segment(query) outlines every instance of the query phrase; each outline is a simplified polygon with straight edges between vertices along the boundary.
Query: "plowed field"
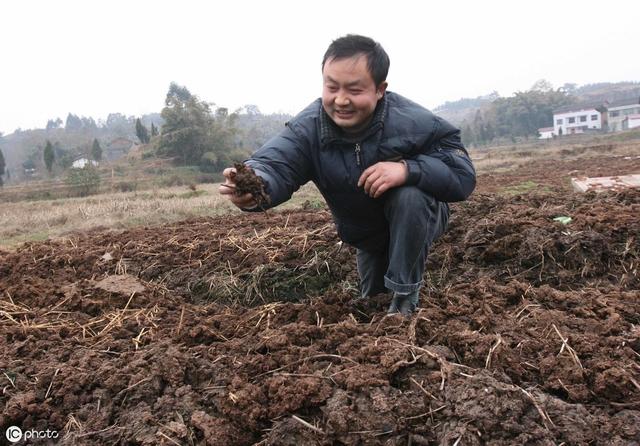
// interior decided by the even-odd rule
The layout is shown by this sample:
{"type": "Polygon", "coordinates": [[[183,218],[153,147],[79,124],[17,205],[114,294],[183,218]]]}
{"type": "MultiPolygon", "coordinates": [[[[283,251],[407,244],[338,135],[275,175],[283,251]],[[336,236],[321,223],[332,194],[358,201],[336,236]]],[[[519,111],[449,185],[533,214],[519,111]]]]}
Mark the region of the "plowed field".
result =
{"type": "Polygon", "coordinates": [[[640,172],[640,161],[605,156],[595,159],[534,162],[516,171],[480,175],[478,190],[469,201],[454,205],[448,232],[432,247],[419,312],[411,318],[385,315],[388,295],[358,302],[354,253],[350,247],[340,244],[329,213],[325,210],[263,213],[188,221],[159,227],[142,227],[122,232],[98,231],[74,234],[54,241],[24,244],[13,252],[0,252],[0,428],[14,427],[60,432],[51,444],[210,445],[621,445],[640,444],[640,191],[575,194],[568,187],[569,172],[593,176],[640,172]],[[539,185],[525,194],[497,193],[503,188],[530,180],[539,185]],[[572,218],[568,225],[553,219],[561,216],[572,218]]]}

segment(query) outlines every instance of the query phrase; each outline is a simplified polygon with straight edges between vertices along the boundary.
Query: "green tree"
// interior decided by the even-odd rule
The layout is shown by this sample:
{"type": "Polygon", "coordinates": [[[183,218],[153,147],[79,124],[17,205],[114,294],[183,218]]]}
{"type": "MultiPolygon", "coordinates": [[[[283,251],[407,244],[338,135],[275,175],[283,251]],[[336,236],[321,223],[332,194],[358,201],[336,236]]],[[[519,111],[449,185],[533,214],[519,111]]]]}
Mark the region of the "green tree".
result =
{"type": "Polygon", "coordinates": [[[184,165],[194,165],[199,164],[204,153],[210,150],[212,137],[213,119],[209,105],[190,93],[188,89],[175,83],[171,84],[165,100],[165,106],[161,113],[164,123],[162,127],[158,149],[160,154],[175,157],[181,160],[184,165]]]}
{"type": "Polygon", "coordinates": [[[135,127],[136,125],[136,134],[141,143],[145,144],[149,143],[150,140],[149,133],[146,127],[144,126],[139,118],[138,119],[137,117],[135,127]]]}
{"type": "Polygon", "coordinates": [[[577,84],[573,83],[566,83],[558,90],[563,91],[569,94],[575,94],[577,89],[577,84]]]}
{"type": "Polygon", "coordinates": [[[97,125],[95,121],[92,117],[83,117],[81,118],[82,126],[83,128],[88,129],[97,129],[97,125]]]}
{"type": "Polygon", "coordinates": [[[56,129],[60,128],[62,124],[62,120],[59,117],[54,120],[49,119],[46,126],[46,130],[49,130],[56,129]]]}
{"type": "Polygon", "coordinates": [[[529,91],[537,91],[542,92],[544,93],[553,91],[553,85],[548,81],[544,79],[539,79],[541,80],[536,81],[530,89],[529,91]]]}
{"type": "Polygon", "coordinates": [[[97,139],[98,138],[95,138],[92,145],[91,152],[91,156],[93,160],[97,161],[101,161],[102,159],[102,154],[103,152],[101,147],[97,139]]]}
{"type": "Polygon", "coordinates": [[[51,174],[55,158],[54,149],[52,143],[48,140],[46,140],[46,144],[43,153],[43,158],[47,171],[51,174]]]}
{"type": "Polygon", "coordinates": [[[476,143],[488,142],[497,137],[510,138],[513,142],[517,136],[527,138],[536,136],[538,128],[551,126],[553,119],[553,110],[576,100],[563,89],[554,90],[551,84],[543,79],[536,82],[530,90],[522,92],[517,92],[511,97],[495,99],[479,118],[477,113],[471,127],[476,143]]]}
{"type": "Polygon", "coordinates": [[[473,128],[465,119],[460,126],[461,134],[462,141],[465,146],[469,147],[472,145],[476,144],[475,137],[474,139],[473,128]]]}
{"type": "Polygon", "coordinates": [[[69,113],[66,119],[65,128],[67,130],[78,130],[82,129],[83,125],[83,123],[81,119],[76,115],[69,113]]]}
{"type": "Polygon", "coordinates": [[[77,196],[85,196],[97,193],[100,185],[100,176],[98,170],[89,162],[84,168],[71,168],[67,176],[66,182],[70,189],[72,195],[77,196]]]}
{"type": "MultiPolygon", "coordinates": [[[[3,182],[3,178],[2,178],[5,172],[6,165],[4,156],[2,150],[0,150],[0,187],[2,187],[4,183],[3,182]]],[[[0,135],[1,137],[1,133],[0,135]]]]}
{"type": "MultiPolygon", "coordinates": [[[[249,151],[237,147],[237,142],[238,130],[236,126],[238,115],[237,113],[229,113],[227,108],[220,107],[216,110],[210,133],[212,137],[209,143],[208,153],[212,152],[216,154],[217,163],[212,166],[214,171],[218,171],[234,162],[241,161],[251,155],[249,151]]],[[[201,165],[207,163],[200,163],[201,165]]]]}
{"type": "Polygon", "coordinates": [[[257,116],[262,115],[258,106],[253,104],[248,104],[244,106],[245,113],[249,116],[257,116]]]}
{"type": "Polygon", "coordinates": [[[473,125],[477,143],[483,144],[487,143],[487,137],[485,123],[481,111],[477,110],[474,118],[473,125]]]}
{"type": "Polygon", "coordinates": [[[243,148],[237,127],[239,116],[237,112],[231,113],[227,108],[219,107],[212,112],[210,104],[200,100],[185,87],[172,83],[169,89],[161,115],[164,120],[158,142],[158,151],[160,155],[170,156],[186,165],[198,165],[202,170],[211,171],[219,171],[233,161],[240,161],[249,155],[250,151],[243,148]]]}
{"type": "Polygon", "coordinates": [[[158,136],[158,129],[154,124],[152,121],[151,126],[151,136],[153,137],[158,136]]]}
{"type": "Polygon", "coordinates": [[[106,129],[111,133],[123,136],[134,132],[135,123],[132,117],[127,117],[120,113],[112,113],[107,116],[106,122],[106,129]]]}

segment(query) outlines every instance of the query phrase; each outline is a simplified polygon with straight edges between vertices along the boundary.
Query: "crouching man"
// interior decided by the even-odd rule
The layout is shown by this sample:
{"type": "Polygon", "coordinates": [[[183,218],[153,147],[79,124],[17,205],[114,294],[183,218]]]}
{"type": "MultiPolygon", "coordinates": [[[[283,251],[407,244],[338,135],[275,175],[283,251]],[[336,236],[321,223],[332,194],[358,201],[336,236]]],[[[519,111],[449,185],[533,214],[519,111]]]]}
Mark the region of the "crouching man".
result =
{"type": "MultiPolygon", "coordinates": [[[[445,230],[449,215],[448,203],[465,200],[475,188],[475,171],[468,154],[461,142],[459,130],[419,105],[387,89],[386,79],[390,62],[387,54],[380,44],[365,36],[348,35],[332,42],[325,54],[322,63],[323,95],[292,119],[281,133],[270,140],[245,162],[265,181],[271,208],[287,200],[301,185],[313,180],[332,212],[340,238],[357,249],[357,263],[363,297],[392,291],[388,312],[409,315],[418,307],[419,291],[422,286],[426,259],[431,245],[445,230]]],[[[251,195],[238,196],[234,194],[233,167],[224,170],[227,187],[220,187],[220,192],[242,210],[258,209],[251,195]]]]}

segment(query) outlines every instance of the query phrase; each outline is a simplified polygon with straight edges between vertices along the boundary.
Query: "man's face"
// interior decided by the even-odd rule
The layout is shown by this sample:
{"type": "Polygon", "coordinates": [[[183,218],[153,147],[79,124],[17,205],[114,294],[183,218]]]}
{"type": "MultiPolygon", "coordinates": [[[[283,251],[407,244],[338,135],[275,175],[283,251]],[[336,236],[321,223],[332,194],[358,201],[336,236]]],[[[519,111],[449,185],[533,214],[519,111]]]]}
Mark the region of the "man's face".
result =
{"type": "Polygon", "coordinates": [[[342,59],[330,59],[326,61],[323,70],[323,86],[322,101],[324,109],[331,119],[347,133],[357,133],[364,129],[369,124],[378,100],[382,98],[387,85],[384,81],[377,87],[367,68],[367,58],[363,55],[357,55],[352,58],[342,59]]]}

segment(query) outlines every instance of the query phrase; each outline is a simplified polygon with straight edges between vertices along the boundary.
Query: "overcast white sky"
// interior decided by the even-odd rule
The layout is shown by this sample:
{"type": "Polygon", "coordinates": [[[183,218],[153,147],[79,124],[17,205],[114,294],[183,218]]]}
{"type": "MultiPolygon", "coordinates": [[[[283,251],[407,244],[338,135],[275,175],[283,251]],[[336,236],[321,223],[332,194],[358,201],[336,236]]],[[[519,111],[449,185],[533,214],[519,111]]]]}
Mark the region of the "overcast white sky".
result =
{"type": "Polygon", "coordinates": [[[529,88],[537,79],[546,78],[557,88],[567,82],[582,84],[598,82],[640,81],[638,50],[640,39],[640,0],[608,2],[566,0],[508,1],[324,0],[315,2],[227,0],[221,1],[109,0],[82,1],[64,0],[3,0],[0,4],[0,131],[6,134],[16,129],[43,128],[48,119],[59,117],[64,121],[68,112],[103,120],[111,111],[134,115],[161,111],[170,82],[176,81],[204,100],[232,109],[254,103],[264,112],[295,113],[321,94],[321,57],[332,40],[348,33],[365,34],[380,42],[390,55],[389,88],[430,108],[463,97],[476,97],[496,90],[504,97],[529,88]]]}

